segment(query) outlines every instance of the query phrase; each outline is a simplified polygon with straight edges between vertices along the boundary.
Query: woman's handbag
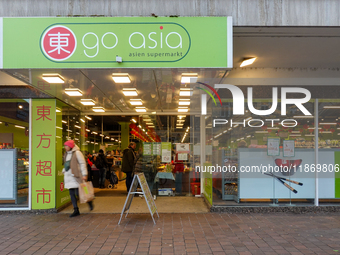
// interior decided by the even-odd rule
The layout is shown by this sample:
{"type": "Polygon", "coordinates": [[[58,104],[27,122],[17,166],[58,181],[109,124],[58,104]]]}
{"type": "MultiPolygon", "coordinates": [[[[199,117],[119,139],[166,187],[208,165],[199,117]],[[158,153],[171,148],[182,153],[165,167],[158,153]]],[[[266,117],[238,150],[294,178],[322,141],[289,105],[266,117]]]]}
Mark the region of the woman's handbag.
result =
{"type": "Polygon", "coordinates": [[[94,198],[94,191],[93,186],[91,181],[87,182],[83,181],[85,182],[80,183],[79,188],[79,199],[80,203],[84,203],[92,201],[94,198]]]}

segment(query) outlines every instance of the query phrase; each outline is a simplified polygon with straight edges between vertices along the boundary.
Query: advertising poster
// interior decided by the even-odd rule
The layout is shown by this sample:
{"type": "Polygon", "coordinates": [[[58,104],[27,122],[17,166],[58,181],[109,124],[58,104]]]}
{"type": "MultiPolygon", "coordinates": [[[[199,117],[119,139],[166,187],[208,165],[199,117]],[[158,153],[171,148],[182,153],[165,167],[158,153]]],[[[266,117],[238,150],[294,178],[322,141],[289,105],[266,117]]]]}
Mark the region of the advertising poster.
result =
{"type": "Polygon", "coordinates": [[[170,163],[171,161],[171,143],[169,142],[163,142],[161,143],[162,153],[162,162],[166,163],[170,163]]]}
{"type": "Polygon", "coordinates": [[[295,155],[295,141],[293,140],[284,140],[283,143],[283,157],[294,157],[295,155]]]}
{"type": "Polygon", "coordinates": [[[278,156],[280,153],[279,146],[280,142],[280,138],[268,138],[267,143],[267,155],[270,156],[278,156]]]}
{"type": "Polygon", "coordinates": [[[145,143],[147,142],[143,143],[143,155],[152,155],[152,143],[145,143]]]}

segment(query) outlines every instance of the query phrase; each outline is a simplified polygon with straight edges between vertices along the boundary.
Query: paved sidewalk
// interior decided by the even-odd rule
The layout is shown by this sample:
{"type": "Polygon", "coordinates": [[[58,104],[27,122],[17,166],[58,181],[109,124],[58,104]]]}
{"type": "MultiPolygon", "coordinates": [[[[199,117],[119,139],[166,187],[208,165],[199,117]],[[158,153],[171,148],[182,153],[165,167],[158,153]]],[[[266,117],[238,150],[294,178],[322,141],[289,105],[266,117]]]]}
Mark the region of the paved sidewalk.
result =
{"type": "Polygon", "coordinates": [[[300,215],[287,213],[265,214],[219,214],[215,213],[189,214],[161,214],[155,226],[149,214],[131,214],[117,226],[120,214],[82,214],[78,217],[70,218],[64,214],[45,214],[41,215],[29,214],[12,214],[2,213],[0,217],[0,254],[117,254],[275,254],[340,254],[340,216],[334,213],[310,214],[304,214],[300,215]]]}

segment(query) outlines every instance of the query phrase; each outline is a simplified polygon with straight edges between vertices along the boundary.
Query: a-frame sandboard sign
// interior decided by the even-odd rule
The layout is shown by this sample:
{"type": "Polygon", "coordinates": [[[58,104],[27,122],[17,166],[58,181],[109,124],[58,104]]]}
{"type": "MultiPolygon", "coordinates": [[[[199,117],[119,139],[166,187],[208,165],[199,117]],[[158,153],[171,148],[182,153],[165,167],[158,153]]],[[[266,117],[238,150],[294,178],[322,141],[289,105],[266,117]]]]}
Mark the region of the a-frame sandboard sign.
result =
{"type": "Polygon", "coordinates": [[[144,197],[149,209],[151,216],[153,220],[154,224],[156,224],[154,217],[153,218],[154,213],[156,213],[159,219],[159,216],[157,210],[156,205],[153,198],[146,180],[145,177],[144,173],[139,173],[135,175],[134,176],[134,177],[128,194],[124,205],[118,225],[120,224],[123,215],[126,211],[125,219],[127,217],[131,204],[133,198],[135,194],[142,194],[144,197]],[[137,192],[137,190],[138,184],[139,184],[142,190],[142,192],[137,192]]]}

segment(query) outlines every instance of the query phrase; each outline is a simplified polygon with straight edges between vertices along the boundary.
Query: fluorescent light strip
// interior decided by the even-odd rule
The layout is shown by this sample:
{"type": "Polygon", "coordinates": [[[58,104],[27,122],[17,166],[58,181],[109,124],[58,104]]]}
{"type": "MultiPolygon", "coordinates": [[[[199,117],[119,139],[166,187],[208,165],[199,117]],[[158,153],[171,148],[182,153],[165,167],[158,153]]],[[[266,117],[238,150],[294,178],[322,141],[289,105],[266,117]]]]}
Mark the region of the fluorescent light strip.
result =
{"type": "Polygon", "coordinates": [[[340,106],[325,106],[322,108],[327,109],[340,109],[340,106]]]}
{"type": "Polygon", "coordinates": [[[92,107],[92,110],[95,112],[105,112],[105,109],[102,107],[92,107]]]}
{"type": "Polygon", "coordinates": [[[193,93],[192,89],[188,88],[181,88],[180,90],[180,94],[178,95],[183,96],[191,96],[193,93]]]}
{"type": "Polygon", "coordinates": [[[57,73],[51,73],[49,74],[44,74],[42,75],[42,79],[49,83],[56,84],[63,84],[64,82],[64,78],[60,75],[57,73]]]}
{"type": "Polygon", "coordinates": [[[122,92],[125,96],[138,96],[137,90],[134,88],[124,88],[122,92]]]}
{"type": "Polygon", "coordinates": [[[198,78],[198,74],[196,73],[182,73],[181,79],[181,83],[183,84],[190,83],[196,83],[198,78]]]}
{"type": "Polygon", "coordinates": [[[314,116],[310,116],[307,115],[303,116],[293,116],[293,118],[314,118],[314,116]]]}
{"type": "Polygon", "coordinates": [[[142,99],[130,99],[130,104],[133,105],[143,105],[142,101],[140,100],[142,99]]]}
{"type": "Polygon", "coordinates": [[[80,89],[74,88],[65,88],[65,94],[69,95],[70,96],[82,96],[83,94],[83,93],[80,89]]]}
{"type": "Polygon", "coordinates": [[[95,101],[91,99],[81,99],[81,102],[80,103],[87,106],[95,105],[95,101]]]}
{"type": "Polygon", "coordinates": [[[337,125],[337,123],[319,123],[319,125],[337,125]]]}
{"type": "Polygon", "coordinates": [[[84,117],[88,119],[88,120],[92,120],[92,118],[87,116],[84,117]]]}
{"type": "Polygon", "coordinates": [[[25,129],[25,127],[24,126],[16,125],[15,126],[15,127],[23,129],[25,129]]]}
{"type": "Polygon", "coordinates": [[[73,126],[80,129],[81,127],[77,125],[75,125],[73,126]]]}
{"type": "Polygon", "coordinates": [[[115,83],[125,83],[123,84],[131,83],[131,80],[128,73],[112,73],[112,79],[113,79],[115,83]]]}
{"type": "Polygon", "coordinates": [[[83,122],[85,122],[85,120],[81,118],[80,120],[83,122]]]}

